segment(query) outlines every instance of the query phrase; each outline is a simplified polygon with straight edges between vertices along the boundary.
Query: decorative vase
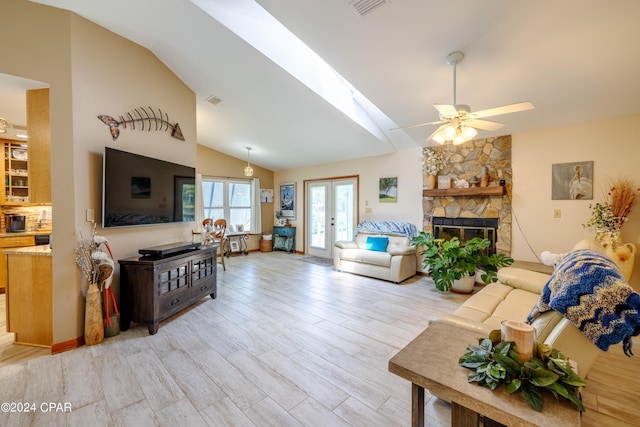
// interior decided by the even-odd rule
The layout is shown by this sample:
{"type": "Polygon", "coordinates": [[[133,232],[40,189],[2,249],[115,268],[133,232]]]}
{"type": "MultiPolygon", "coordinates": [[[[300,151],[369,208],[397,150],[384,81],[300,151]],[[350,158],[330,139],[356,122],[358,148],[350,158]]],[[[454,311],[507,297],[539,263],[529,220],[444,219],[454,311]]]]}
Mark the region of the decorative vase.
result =
{"type": "Polygon", "coordinates": [[[451,289],[452,292],[463,294],[469,294],[473,292],[476,277],[474,273],[471,275],[466,275],[460,279],[454,280],[451,289]]]}
{"type": "Polygon", "coordinates": [[[600,242],[605,250],[606,255],[616,263],[620,269],[626,281],[629,282],[633,272],[635,260],[635,256],[637,249],[633,243],[623,243],[618,239],[615,243],[607,238],[600,239],[600,242]]]}
{"type": "Polygon", "coordinates": [[[431,174],[427,176],[427,188],[430,189],[436,189],[437,187],[437,176],[431,174]]]}
{"type": "Polygon", "coordinates": [[[85,344],[89,346],[101,343],[104,339],[104,330],[102,310],[102,301],[100,289],[96,283],[90,283],[87,289],[85,305],[85,321],[84,334],[85,344]]]}

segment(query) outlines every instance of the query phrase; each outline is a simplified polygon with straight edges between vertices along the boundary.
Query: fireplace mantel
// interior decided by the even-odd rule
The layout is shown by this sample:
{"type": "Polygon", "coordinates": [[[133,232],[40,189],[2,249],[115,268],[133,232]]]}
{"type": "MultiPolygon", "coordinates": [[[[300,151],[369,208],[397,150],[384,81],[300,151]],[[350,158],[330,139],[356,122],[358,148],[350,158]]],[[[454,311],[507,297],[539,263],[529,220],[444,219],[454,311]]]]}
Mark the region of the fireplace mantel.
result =
{"type": "Polygon", "coordinates": [[[455,188],[447,189],[423,189],[423,197],[467,197],[490,196],[502,196],[505,192],[505,187],[501,186],[492,186],[490,187],[455,188]]]}

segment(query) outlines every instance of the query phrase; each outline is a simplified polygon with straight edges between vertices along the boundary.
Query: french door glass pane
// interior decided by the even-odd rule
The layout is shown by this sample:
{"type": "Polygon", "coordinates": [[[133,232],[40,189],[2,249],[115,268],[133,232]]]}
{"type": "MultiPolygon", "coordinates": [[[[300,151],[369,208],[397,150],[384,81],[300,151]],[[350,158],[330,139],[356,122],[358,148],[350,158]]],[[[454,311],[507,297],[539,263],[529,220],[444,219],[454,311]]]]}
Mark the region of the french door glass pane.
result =
{"type": "Polygon", "coordinates": [[[310,188],[311,211],[310,222],[311,246],[324,249],[326,246],[325,221],[326,199],[325,186],[315,186],[310,188]]]}
{"type": "Polygon", "coordinates": [[[335,189],[335,240],[352,240],[353,235],[354,201],[354,184],[336,184],[335,189]]]}

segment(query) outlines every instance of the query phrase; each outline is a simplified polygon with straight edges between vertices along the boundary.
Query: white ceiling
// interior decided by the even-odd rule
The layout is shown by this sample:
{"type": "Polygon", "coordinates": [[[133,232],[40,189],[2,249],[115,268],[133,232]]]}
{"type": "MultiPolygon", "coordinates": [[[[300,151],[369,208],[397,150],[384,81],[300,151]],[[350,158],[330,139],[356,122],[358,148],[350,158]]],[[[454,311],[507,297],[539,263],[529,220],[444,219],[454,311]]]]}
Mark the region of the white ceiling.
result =
{"type": "MultiPolygon", "coordinates": [[[[537,109],[498,117],[506,126],[495,134],[510,134],[612,117],[640,113],[640,24],[640,3],[636,0],[482,0],[391,0],[363,17],[354,9],[353,0],[256,0],[264,8],[314,50],[400,127],[438,119],[435,103],[452,104],[452,67],[444,62],[449,51],[462,50],[466,57],[457,69],[457,102],[470,105],[473,111],[524,101],[532,101],[537,109]]],[[[108,8],[101,0],[44,0],[36,2],[68,9],[151,50],[197,94],[198,142],[233,156],[245,159],[247,146],[252,146],[251,163],[275,170],[382,154],[426,144],[424,140],[435,128],[431,126],[402,131],[383,129],[388,139],[381,142],[188,0],[110,0],[108,8]],[[205,101],[212,94],[225,101],[216,107],[205,101]]],[[[235,0],[209,0],[225,8],[235,0]]],[[[492,136],[490,132],[481,131],[477,137],[492,136]]]]}

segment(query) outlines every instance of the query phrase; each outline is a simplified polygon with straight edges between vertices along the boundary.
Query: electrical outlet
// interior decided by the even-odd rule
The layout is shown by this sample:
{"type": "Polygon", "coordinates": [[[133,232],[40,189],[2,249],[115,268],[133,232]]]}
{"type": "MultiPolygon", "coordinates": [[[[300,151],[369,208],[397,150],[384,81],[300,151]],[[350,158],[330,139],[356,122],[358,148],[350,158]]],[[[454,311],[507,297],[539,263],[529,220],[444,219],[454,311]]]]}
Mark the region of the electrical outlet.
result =
{"type": "Polygon", "coordinates": [[[561,218],[561,210],[559,209],[554,209],[553,214],[553,218],[561,218]]]}
{"type": "Polygon", "coordinates": [[[95,216],[94,209],[86,209],[86,221],[89,222],[94,222],[95,220],[95,216]]]}
{"type": "Polygon", "coordinates": [[[366,208],[365,209],[365,213],[369,214],[372,213],[372,208],[368,207],[366,208]]]}

